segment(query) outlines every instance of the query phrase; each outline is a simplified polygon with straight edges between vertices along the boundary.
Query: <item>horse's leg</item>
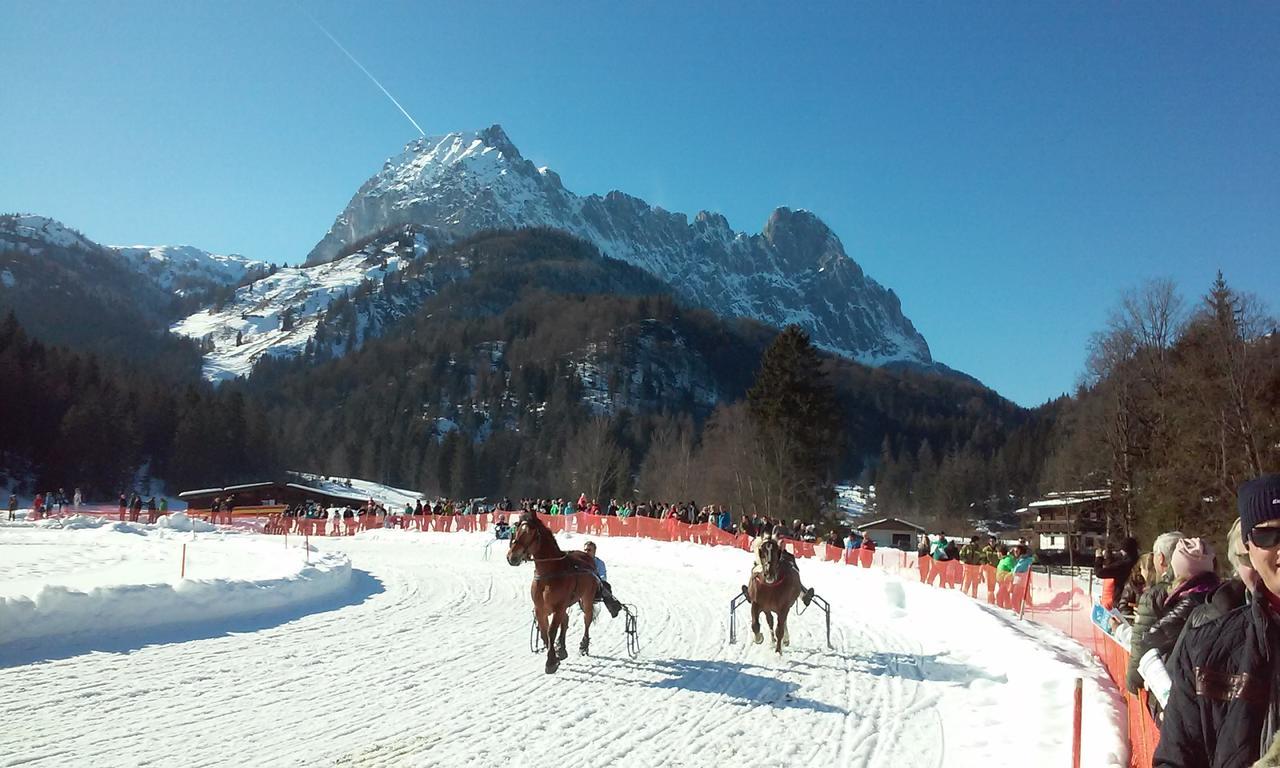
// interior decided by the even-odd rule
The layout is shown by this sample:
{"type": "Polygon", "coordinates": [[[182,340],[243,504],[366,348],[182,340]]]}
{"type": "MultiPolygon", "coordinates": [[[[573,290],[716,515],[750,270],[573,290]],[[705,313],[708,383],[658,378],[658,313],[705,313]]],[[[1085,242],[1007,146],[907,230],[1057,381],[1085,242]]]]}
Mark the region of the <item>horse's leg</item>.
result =
{"type": "Polygon", "coordinates": [[[589,655],[590,634],[590,629],[594,615],[594,602],[592,594],[584,597],[580,600],[580,605],[582,609],[584,618],[584,633],[580,645],[580,655],[585,656],[589,655]]]}
{"type": "Polygon", "coordinates": [[[771,633],[771,638],[776,644],[776,638],[774,618],[774,614],[769,611],[765,611],[764,614],[765,618],[771,633]]]}
{"type": "Polygon", "coordinates": [[[567,607],[557,611],[557,618],[559,630],[556,646],[556,655],[559,660],[563,660],[567,658],[568,654],[566,647],[566,640],[568,620],[567,607]]]}
{"type": "Polygon", "coordinates": [[[547,659],[545,669],[545,673],[550,674],[555,673],[559,665],[555,647],[553,640],[560,623],[560,615],[558,611],[548,617],[548,628],[546,637],[547,641],[547,659]]]}
{"type": "Polygon", "coordinates": [[[775,650],[780,656],[784,645],[789,645],[787,638],[787,631],[788,615],[790,608],[790,604],[785,604],[777,611],[778,615],[777,630],[775,634],[775,650]]]}
{"type": "Polygon", "coordinates": [[[549,634],[549,628],[550,618],[546,613],[541,610],[536,610],[535,615],[541,639],[545,647],[550,647],[549,634]]]}
{"type": "Polygon", "coordinates": [[[535,617],[538,625],[540,635],[544,645],[549,648],[551,646],[549,630],[550,615],[539,598],[536,583],[531,589],[533,597],[535,617]]]}
{"type": "Polygon", "coordinates": [[[763,642],[763,637],[760,628],[760,618],[761,610],[756,603],[752,603],[751,606],[752,617],[751,628],[754,638],[754,643],[759,644],[763,642]]]}

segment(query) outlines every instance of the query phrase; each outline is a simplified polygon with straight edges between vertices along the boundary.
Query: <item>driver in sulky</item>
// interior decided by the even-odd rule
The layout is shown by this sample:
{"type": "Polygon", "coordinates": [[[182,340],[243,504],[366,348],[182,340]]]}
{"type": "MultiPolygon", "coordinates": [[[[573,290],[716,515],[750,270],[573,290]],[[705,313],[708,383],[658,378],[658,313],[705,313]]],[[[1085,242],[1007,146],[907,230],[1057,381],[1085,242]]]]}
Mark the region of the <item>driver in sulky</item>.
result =
{"type": "Polygon", "coordinates": [[[614,596],[607,580],[607,569],[605,563],[596,555],[597,549],[595,542],[587,541],[582,550],[592,558],[596,574],[600,584],[600,596],[611,616],[616,618],[621,609],[621,604],[614,596]]]}

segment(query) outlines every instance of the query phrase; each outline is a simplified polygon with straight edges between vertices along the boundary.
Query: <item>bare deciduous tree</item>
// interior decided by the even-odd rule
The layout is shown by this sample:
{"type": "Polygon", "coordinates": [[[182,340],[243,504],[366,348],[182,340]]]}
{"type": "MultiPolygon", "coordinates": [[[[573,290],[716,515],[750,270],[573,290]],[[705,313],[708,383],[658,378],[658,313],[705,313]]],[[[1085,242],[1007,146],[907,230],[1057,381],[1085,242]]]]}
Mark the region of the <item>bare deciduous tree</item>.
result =
{"type": "Polygon", "coordinates": [[[566,445],[563,457],[564,482],[576,493],[586,493],[589,498],[605,503],[607,494],[611,494],[617,487],[619,480],[628,467],[627,454],[618,444],[612,433],[612,425],[607,417],[597,415],[575,432],[566,445]]]}

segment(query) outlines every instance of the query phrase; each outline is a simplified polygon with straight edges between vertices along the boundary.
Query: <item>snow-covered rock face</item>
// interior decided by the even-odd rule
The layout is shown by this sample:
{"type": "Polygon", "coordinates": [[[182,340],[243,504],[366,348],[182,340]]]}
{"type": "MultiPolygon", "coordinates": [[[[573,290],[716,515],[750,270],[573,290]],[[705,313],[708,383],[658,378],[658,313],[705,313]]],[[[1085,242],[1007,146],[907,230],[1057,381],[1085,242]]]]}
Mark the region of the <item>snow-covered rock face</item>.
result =
{"type": "MultiPolygon", "coordinates": [[[[408,260],[425,254],[428,245],[424,236],[418,235],[403,246],[369,246],[335,261],[311,267],[287,267],[239,288],[225,306],[207,308],[180,320],[169,329],[174,333],[204,341],[211,346],[204,356],[203,375],[215,381],[249,375],[256,361],[264,355],[288,356],[301,354],[312,339],[325,312],[334,301],[358,288],[366,281],[379,282],[404,267],[408,260]]],[[[362,324],[356,335],[357,341],[380,330],[362,324]]]]}
{"type": "Polygon", "coordinates": [[[237,255],[220,255],[187,245],[165,246],[136,245],[132,246],[110,246],[133,270],[150,278],[167,291],[183,296],[194,288],[222,285],[236,285],[253,270],[267,270],[270,265],[265,262],[253,260],[237,255]]]}
{"type": "Polygon", "coordinates": [[[868,277],[845,252],[839,238],[811,212],[778,208],[757,236],[733,231],[724,216],[703,211],[690,222],[686,215],[666,211],[620,192],[580,197],[565,189],[556,174],[523,158],[499,125],[483,130],[414,140],[362,186],[305,262],[313,266],[333,260],[357,242],[395,225],[414,224],[436,228],[448,236],[464,236],[486,228],[545,226],[567,231],[595,244],[605,254],[633,264],[672,284],[686,299],[726,316],[746,316],[779,327],[796,322],[821,346],[873,366],[894,361],[933,362],[926,342],[902,313],[898,296],[868,277]]]}

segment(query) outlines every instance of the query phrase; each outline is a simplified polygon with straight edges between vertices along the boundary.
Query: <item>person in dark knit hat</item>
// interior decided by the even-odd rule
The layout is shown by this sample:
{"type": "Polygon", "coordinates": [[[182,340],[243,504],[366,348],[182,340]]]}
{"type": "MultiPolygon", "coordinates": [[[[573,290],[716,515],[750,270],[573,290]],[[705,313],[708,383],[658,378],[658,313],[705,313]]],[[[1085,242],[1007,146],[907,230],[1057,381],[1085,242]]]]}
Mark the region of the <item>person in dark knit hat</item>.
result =
{"type": "Polygon", "coordinates": [[[1168,667],[1172,688],[1153,764],[1158,768],[1256,768],[1280,765],[1280,545],[1280,474],[1269,474],[1242,484],[1237,495],[1242,538],[1257,577],[1251,599],[1243,606],[1201,627],[1189,628],[1168,667]]]}

